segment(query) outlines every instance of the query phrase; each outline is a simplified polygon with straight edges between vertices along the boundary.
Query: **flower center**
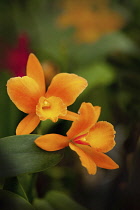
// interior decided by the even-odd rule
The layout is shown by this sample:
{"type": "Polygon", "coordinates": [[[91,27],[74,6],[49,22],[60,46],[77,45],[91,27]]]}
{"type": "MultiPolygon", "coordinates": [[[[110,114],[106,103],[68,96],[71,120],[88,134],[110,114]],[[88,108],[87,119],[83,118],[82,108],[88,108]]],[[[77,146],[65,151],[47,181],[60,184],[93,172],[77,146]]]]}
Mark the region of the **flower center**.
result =
{"type": "Polygon", "coordinates": [[[63,102],[59,97],[52,96],[48,98],[47,98],[43,96],[41,96],[37,105],[36,106],[36,113],[40,119],[44,121],[44,120],[49,119],[53,121],[54,122],[55,122],[59,119],[57,118],[62,115],[62,116],[67,114],[67,108],[65,104],[63,102]]]}
{"type": "Polygon", "coordinates": [[[43,103],[42,104],[42,109],[50,108],[51,106],[51,104],[46,100],[48,99],[44,99],[43,103]]]}
{"type": "Polygon", "coordinates": [[[76,137],[76,138],[73,139],[73,142],[77,144],[88,145],[90,145],[87,141],[86,139],[87,133],[82,135],[76,137]]]}

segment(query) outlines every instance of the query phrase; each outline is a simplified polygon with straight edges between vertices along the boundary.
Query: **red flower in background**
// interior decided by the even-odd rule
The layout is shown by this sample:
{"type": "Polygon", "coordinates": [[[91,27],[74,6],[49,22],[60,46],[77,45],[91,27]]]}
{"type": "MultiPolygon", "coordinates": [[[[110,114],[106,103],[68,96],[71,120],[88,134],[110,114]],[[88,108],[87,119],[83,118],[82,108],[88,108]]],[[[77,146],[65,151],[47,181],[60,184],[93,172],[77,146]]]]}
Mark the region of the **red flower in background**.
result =
{"type": "Polygon", "coordinates": [[[29,39],[27,35],[25,34],[21,34],[17,39],[15,46],[6,46],[4,50],[3,60],[1,64],[2,68],[7,69],[11,72],[13,76],[24,76],[25,74],[26,65],[28,57],[30,52],[29,47],[29,39]]]}

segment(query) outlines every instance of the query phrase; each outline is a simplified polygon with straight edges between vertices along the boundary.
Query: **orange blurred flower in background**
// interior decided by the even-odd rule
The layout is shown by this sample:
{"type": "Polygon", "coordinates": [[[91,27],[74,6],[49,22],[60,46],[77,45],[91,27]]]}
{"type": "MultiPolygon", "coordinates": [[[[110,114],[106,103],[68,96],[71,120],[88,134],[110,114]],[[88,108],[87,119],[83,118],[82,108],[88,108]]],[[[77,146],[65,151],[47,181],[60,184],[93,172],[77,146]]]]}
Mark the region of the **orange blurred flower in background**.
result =
{"type": "Polygon", "coordinates": [[[92,0],[88,0],[79,1],[81,0],[72,1],[68,0],[66,1],[62,1],[62,13],[57,19],[57,26],[61,28],[73,27],[76,29],[75,34],[75,38],[77,42],[86,42],[88,43],[97,41],[100,38],[104,35],[116,31],[120,29],[124,26],[125,22],[124,18],[116,11],[111,8],[110,9],[109,1],[103,0],[96,1],[96,0],[90,1],[92,0]]]}
{"type": "Polygon", "coordinates": [[[52,80],[52,81],[46,92],[46,87],[44,73],[41,65],[37,59],[34,54],[30,54],[28,59],[27,66],[27,76],[21,77],[15,77],[8,80],[7,85],[7,91],[10,98],[17,107],[20,110],[28,114],[19,124],[16,130],[16,134],[18,135],[31,133],[38,125],[41,120],[51,119],[54,123],[55,122],[62,117],[67,120],[71,120],[75,119],[74,114],[68,111],[67,110],[67,106],[71,105],[76,99],[81,92],[85,89],[87,85],[87,81],[85,79],[74,74],[62,73],[57,74],[52,80]]]}
{"type": "Polygon", "coordinates": [[[94,106],[90,103],[83,102],[79,110],[79,114],[77,114],[77,118],[72,124],[71,128],[67,131],[67,136],[63,136],[58,134],[47,134],[40,137],[35,140],[36,145],[44,150],[49,151],[54,151],[59,150],[68,146],[79,155],[82,164],[87,170],[89,174],[96,174],[97,166],[102,168],[111,169],[115,169],[119,167],[111,158],[104,154],[112,149],[115,145],[114,137],[115,131],[112,124],[108,123],[109,122],[101,121],[97,122],[100,114],[100,107],[94,106]]]}

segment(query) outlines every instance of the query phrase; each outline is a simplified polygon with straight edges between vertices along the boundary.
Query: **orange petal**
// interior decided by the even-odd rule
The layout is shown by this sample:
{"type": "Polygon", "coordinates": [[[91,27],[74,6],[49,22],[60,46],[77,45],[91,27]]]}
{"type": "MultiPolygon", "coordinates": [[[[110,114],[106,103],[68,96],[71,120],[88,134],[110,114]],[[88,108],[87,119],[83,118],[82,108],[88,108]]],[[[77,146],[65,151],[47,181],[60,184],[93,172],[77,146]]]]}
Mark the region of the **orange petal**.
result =
{"type": "Polygon", "coordinates": [[[95,151],[102,152],[107,152],[112,149],[115,145],[114,137],[115,131],[113,125],[107,122],[99,121],[101,122],[96,123],[90,130],[88,135],[86,139],[93,148],[97,150],[95,151]]]}
{"type": "MultiPolygon", "coordinates": [[[[82,166],[84,166],[87,170],[89,174],[93,174],[93,175],[95,174],[97,169],[96,170],[96,165],[94,161],[87,152],[81,149],[81,146],[80,148],[78,144],[78,146],[71,143],[69,143],[70,148],[78,154],[81,161],[82,166]]],[[[85,147],[84,145],[83,147],[85,147]]],[[[88,145],[87,147],[89,147],[88,145]]]]}
{"type": "Polygon", "coordinates": [[[32,113],[28,115],[24,118],[23,119],[18,125],[16,131],[16,135],[30,134],[38,125],[40,121],[40,120],[36,114],[34,113],[32,113]]]}
{"type": "Polygon", "coordinates": [[[36,107],[36,113],[39,117],[41,121],[42,120],[50,119],[54,122],[56,122],[58,119],[59,115],[66,115],[67,111],[67,107],[66,106],[61,99],[62,98],[55,97],[53,96],[49,98],[41,97],[40,96],[39,102],[36,107]]]}
{"type": "Polygon", "coordinates": [[[36,81],[40,88],[41,94],[44,95],[45,93],[46,88],[45,83],[45,78],[44,73],[42,67],[40,63],[35,55],[31,53],[29,56],[27,63],[27,68],[26,73],[27,71],[27,76],[31,77],[32,78],[36,81]]]}
{"type": "Polygon", "coordinates": [[[41,95],[39,87],[37,83],[31,78],[27,76],[23,76],[25,77],[17,77],[9,79],[7,83],[7,91],[10,98],[17,107],[17,108],[26,113],[35,112],[36,106],[41,95]]]}
{"type": "Polygon", "coordinates": [[[46,134],[48,135],[44,135],[40,137],[35,140],[36,145],[42,149],[48,151],[54,151],[62,149],[68,146],[69,144],[69,139],[65,136],[64,136],[57,134],[46,134]]]}
{"type": "Polygon", "coordinates": [[[59,73],[53,78],[51,83],[46,94],[46,98],[47,97],[53,96],[60,97],[67,106],[71,105],[76,99],[82,91],[86,88],[87,84],[87,81],[85,79],[74,74],[63,73],[59,73]]]}
{"type": "Polygon", "coordinates": [[[98,152],[94,149],[91,147],[84,145],[78,145],[79,148],[84,152],[94,161],[97,166],[102,168],[109,169],[115,169],[119,167],[118,164],[115,163],[111,158],[104,154],[100,152],[98,152]]]}
{"type": "Polygon", "coordinates": [[[93,157],[94,161],[98,167],[104,168],[107,169],[115,169],[119,168],[119,165],[117,164],[109,157],[107,155],[100,152],[98,152],[94,150],[93,157]]]}
{"type": "Polygon", "coordinates": [[[73,122],[71,127],[67,133],[67,137],[68,135],[69,139],[72,139],[74,136],[75,138],[78,134],[82,135],[80,134],[84,133],[88,132],[91,127],[95,124],[97,119],[98,112],[98,110],[96,115],[96,110],[92,104],[91,103],[87,103],[83,102],[79,110],[79,114],[80,112],[78,119],[73,122]]]}
{"type": "Polygon", "coordinates": [[[96,112],[95,122],[97,122],[99,118],[101,111],[101,107],[97,106],[94,106],[95,114],[96,112]]]}

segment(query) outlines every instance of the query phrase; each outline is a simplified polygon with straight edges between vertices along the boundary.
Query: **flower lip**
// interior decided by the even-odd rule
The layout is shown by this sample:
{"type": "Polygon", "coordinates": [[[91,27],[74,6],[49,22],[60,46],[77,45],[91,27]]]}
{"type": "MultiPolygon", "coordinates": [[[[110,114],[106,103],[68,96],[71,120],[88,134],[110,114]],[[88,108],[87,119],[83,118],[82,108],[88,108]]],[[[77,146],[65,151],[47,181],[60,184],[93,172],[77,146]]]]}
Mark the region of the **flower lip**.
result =
{"type": "Polygon", "coordinates": [[[88,145],[90,146],[91,145],[87,142],[86,137],[88,133],[84,134],[83,134],[74,138],[72,141],[77,144],[88,145]]]}
{"type": "Polygon", "coordinates": [[[41,96],[37,105],[36,106],[36,113],[40,119],[41,120],[51,119],[54,123],[55,122],[57,121],[59,116],[62,115],[66,115],[67,111],[67,107],[66,106],[60,98],[54,96],[47,98],[43,96],[41,96]]]}

